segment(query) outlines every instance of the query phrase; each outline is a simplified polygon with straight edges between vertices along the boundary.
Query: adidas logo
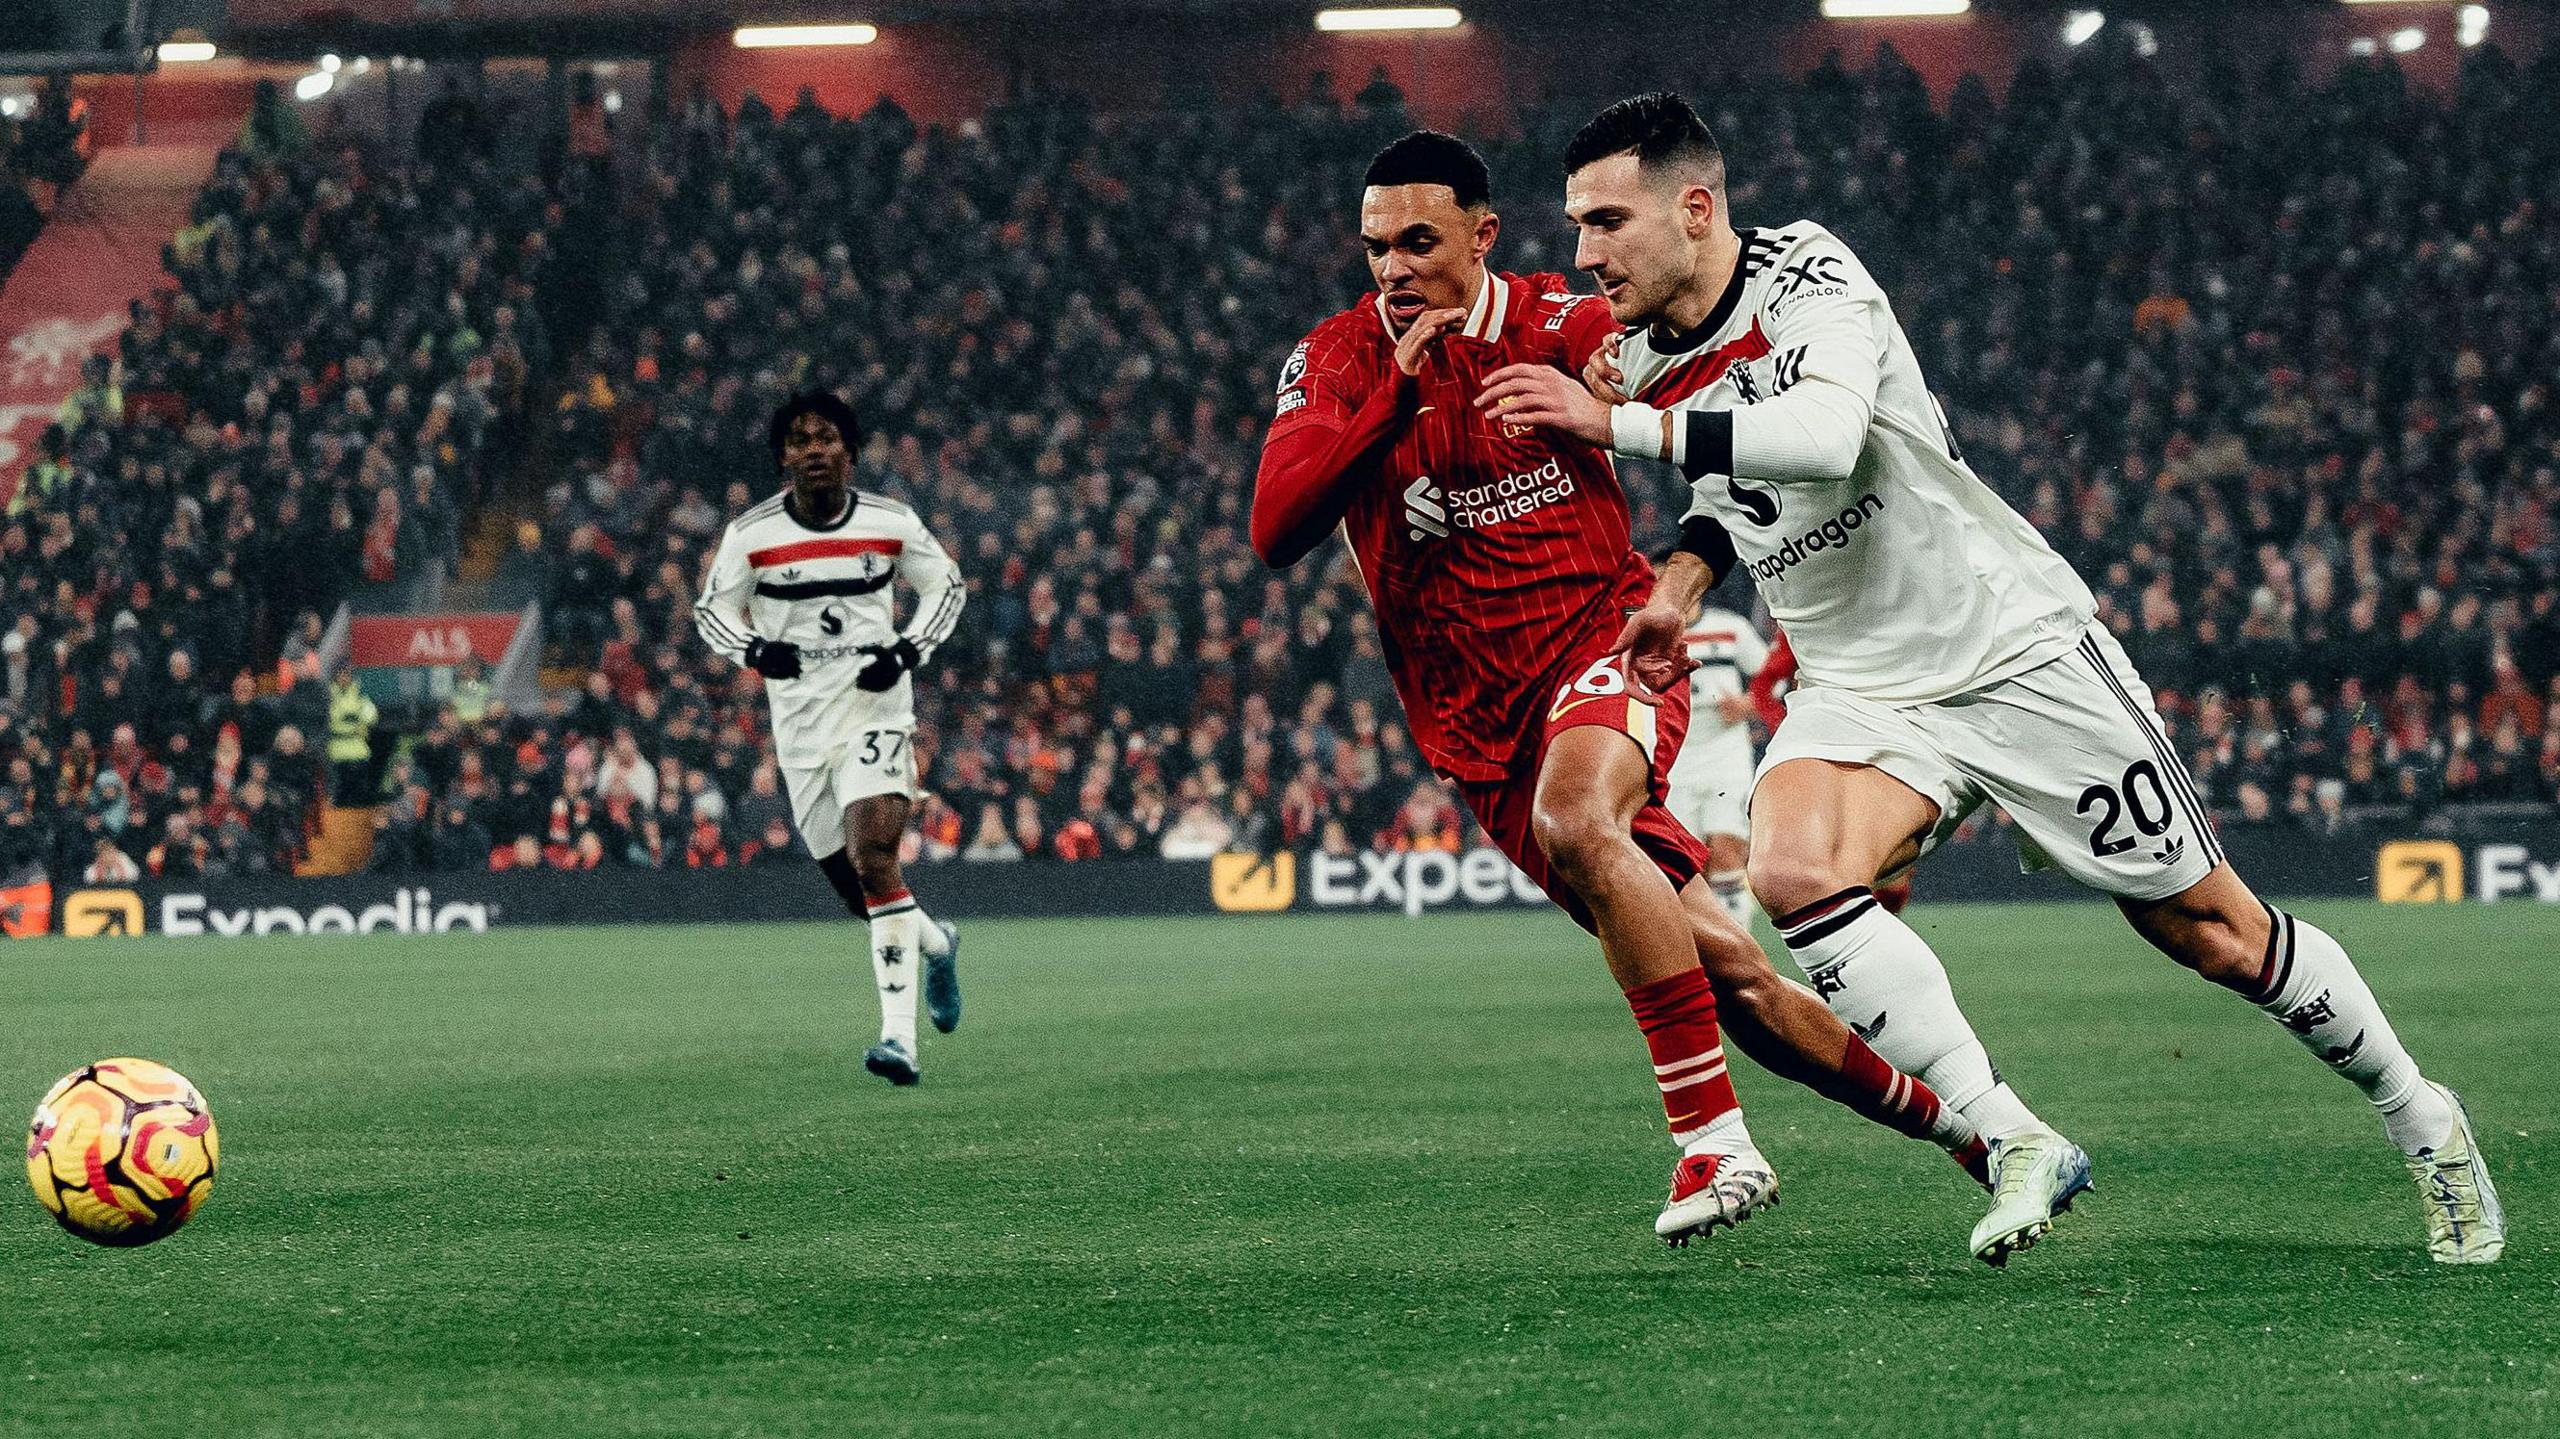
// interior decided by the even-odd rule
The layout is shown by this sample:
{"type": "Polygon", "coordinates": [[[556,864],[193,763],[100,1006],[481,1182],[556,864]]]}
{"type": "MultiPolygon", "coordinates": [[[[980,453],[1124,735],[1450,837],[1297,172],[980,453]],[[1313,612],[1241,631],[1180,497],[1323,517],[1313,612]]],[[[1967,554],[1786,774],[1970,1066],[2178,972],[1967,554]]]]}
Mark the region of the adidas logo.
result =
{"type": "Polygon", "coordinates": [[[1885,1028],[1890,1012],[1880,1012],[1871,1023],[1863,1025],[1851,1021],[1850,1027],[1860,1040],[1871,1044],[1885,1028]]]}
{"type": "Polygon", "coordinates": [[[1442,493],[1427,475],[1416,479],[1404,492],[1409,540],[1420,541],[1427,535],[1436,538],[1448,538],[1447,512],[1442,502],[1442,493]]]}
{"type": "Polygon", "coordinates": [[[2156,862],[2165,866],[2176,863],[2183,855],[2187,843],[2183,835],[2171,838],[2162,849],[2154,853],[2152,857],[2156,862]]]}

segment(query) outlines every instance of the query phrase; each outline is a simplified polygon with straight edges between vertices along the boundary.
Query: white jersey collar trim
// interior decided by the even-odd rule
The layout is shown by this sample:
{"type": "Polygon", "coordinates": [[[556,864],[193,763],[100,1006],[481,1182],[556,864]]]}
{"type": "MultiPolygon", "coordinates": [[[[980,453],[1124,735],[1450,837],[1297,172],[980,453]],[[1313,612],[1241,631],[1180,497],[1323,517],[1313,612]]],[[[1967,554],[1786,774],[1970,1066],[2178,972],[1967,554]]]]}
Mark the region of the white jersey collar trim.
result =
{"type": "MultiPolygon", "coordinates": [[[[1479,292],[1461,332],[1464,337],[1487,342],[1498,341],[1507,316],[1510,287],[1501,276],[1480,265],[1479,274],[1479,292]]],[[[1373,307],[1391,343],[1401,339],[1386,308],[1384,292],[1373,300],[1373,307]]]]}

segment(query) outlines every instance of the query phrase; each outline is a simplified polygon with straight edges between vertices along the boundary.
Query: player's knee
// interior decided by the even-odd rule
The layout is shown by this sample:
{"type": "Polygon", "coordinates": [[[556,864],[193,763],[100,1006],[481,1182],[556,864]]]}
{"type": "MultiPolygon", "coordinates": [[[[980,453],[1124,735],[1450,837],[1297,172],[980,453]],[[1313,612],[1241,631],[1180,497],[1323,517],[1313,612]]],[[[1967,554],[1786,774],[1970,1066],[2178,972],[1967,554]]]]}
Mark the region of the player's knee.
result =
{"type": "Polygon", "coordinates": [[[1770,916],[1785,916],[1815,903],[1859,881],[1841,878],[1835,866],[1823,858],[1775,844],[1754,846],[1747,868],[1747,879],[1753,895],[1770,916]]]}
{"type": "Polygon", "coordinates": [[[2263,947],[2222,914],[2204,914],[2200,917],[2185,917],[2158,943],[2170,959],[2221,985],[2251,992],[2258,984],[2258,970],[2263,967],[2263,947]]]}
{"type": "Polygon", "coordinates": [[[1590,805],[1573,803],[1550,805],[1541,802],[1532,815],[1533,836],[1555,870],[1579,890],[1583,881],[1601,872],[1610,847],[1627,839],[1626,830],[1590,805]]]}
{"type": "Polygon", "coordinates": [[[2164,955],[2212,982],[2252,992],[2267,948],[2263,924],[2248,924],[2248,918],[2195,894],[2181,894],[2149,904],[2125,904],[2125,917],[2132,920],[2132,929],[2164,955]]]}
{"type": "Polygon", "coordinates": [[[854,848],[854,865],[865,895],[875,900],[901,891],[905,888],[896,848],[858,844],[854,848]]]}

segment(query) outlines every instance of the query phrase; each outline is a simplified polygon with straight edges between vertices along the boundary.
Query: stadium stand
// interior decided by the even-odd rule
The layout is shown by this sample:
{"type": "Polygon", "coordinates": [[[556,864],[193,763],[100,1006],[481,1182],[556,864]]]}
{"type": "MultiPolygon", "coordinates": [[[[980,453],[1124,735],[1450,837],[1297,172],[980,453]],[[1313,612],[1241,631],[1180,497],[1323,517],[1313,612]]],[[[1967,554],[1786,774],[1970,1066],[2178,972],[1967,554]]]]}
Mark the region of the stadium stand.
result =
{"type": "MultiPolygon", "coordinates": [[[[320,777],[312,627],[338,600],[433,603],[451,584],[466,525],[511,537],[483,582],[497,602],[541,598],[572,689],[534,713],[426,714],[382,754],[378,868],[736,866],[792,848],[754,683],[691,643],[687,612],[708,544],[769,480],[761,417],[792,388],[840,387],[871,423],[859,482],[913,501],[969,570],[970,612],[919,688],[931,766],[916,852],[998,862],[1270,848],[1460,847],[1466,824],[1406,738],[1357,581],[1337,558],[1270,575],[1243,542],[1255,458],[1279,360],[1312,322],[1366,288],[1346,224],[1361,164],[1407,122],[1390,88],[1354,101],[1122,118],[1055,96],[1004,106],[963,131],[925,130],[888,103],[856,117],[691,102],[655,132],[553,177],[480,156],[452,165],[300,149],[226,159],[169,262],[182,287],[76,400],[0,535],[18,618],[0,659],[0,838],[67,874],[284,869],[305,849],[320,777]]],[[[2552,60],[2521,72],[2484,46],[2449,106],[2408,92],[2386,59],[2312,85],[2277,62],[2173,88],[2122,48],[2092,47],[2064,68],[2029,63],[1999,96],[1969,80],[1940,105],[1899,61],[1694,86],[1733,156],[1743,222],[1818,218],[1857,245],[1893,296],[1976,464],[2079,566],[2142,667],[2223,824],[2421,827],[2451,806],[2499,803],[2549,815],[2560,779],[2560,431],[2551,412],[2560,249],[2540,192],[2560,141],[2552,60]]],[[[1497,262],[1519,272],[1569,268],[1570,238],[1550,216],[1563,138],[1601,96],[1544,99],[1487,146],[1508,224],[1497,262]]],[[[1637,477],[1638,534],[1667,535],[1678,501],[1663,474],[1637,477]]]]}

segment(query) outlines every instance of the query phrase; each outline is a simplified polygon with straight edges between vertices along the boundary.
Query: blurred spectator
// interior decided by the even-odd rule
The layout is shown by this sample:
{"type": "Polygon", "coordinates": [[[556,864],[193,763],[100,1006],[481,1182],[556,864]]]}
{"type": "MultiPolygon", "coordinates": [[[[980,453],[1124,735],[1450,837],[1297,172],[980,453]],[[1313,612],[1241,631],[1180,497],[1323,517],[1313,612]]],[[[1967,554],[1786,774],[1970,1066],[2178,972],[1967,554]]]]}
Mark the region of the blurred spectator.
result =
{"type": "Polygon", "coordinates": [[[329,734],[328,757],[332,772],[332,802],[342,808],[359,807],[371,802],[372,755],[371,734],[380,717],[378,707],[362,690],[351,666],[342,663],[337,669],[329,697],[329,734]]]}

